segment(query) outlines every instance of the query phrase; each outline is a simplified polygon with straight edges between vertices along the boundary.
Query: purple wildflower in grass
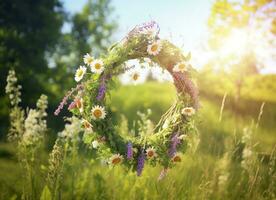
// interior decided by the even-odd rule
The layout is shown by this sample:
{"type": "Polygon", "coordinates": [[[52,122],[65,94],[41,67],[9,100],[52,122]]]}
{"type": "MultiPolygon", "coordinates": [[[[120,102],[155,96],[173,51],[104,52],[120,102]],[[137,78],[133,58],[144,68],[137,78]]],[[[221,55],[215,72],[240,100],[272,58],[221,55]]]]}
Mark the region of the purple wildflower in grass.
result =
{"type": "Polygon", "coordinates": [[[142,149],[139,156],[138,155],[137,170],[137,176],[140,176],[142,173],[144,166],[145,158],[145,154],[143,149],[142,149]]]}
{"type": "Polygon", "coordinates": [[[77,102],[73,101],[69,104],[68,109],[69,110],[74,109],[76,107],[76,103],[77,102]]]}
{"type": "Polygon", "coordinates": [[[80,84],[79,84],[74,88],[73,88],[69,91],[67,93],[64,97],[62,101],[60,103],[57,109],[55,110],[54,115],[57,115],[55,116],[59,115],[59,114],[65,105],[67,105],[67,102],[70,96],[72,96],[73,93],[77,91],[82,89],[84,87],[80,84]]]}
{"type": "Polygon", "coordinates": [[[176,133],[172,135],[171,140],[170,149],[169,147],[168,153],[171,158],[176,154],[177,150],[177,145],[180,144],[180,139],[178,137],[178,133],[176,133]]]}
{"type": "Polygon", "coordinates": [[[133,155],[133,151],[132,144],[131,142],[128,142],[127,147],[127,159],[132,159],[133,155]]]}

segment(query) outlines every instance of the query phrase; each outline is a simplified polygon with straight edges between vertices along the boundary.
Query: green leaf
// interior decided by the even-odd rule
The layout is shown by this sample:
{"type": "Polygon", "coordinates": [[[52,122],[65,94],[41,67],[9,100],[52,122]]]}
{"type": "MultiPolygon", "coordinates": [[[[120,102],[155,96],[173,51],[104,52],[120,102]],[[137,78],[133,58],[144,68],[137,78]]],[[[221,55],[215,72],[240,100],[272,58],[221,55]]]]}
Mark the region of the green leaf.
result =
{"type": "Polygon", "coordinates": [[[51,200],[52,198],[51,197],[51,193],[47,185],[46,185],[43,190],[41,195],[40,200],[51,200]]]}

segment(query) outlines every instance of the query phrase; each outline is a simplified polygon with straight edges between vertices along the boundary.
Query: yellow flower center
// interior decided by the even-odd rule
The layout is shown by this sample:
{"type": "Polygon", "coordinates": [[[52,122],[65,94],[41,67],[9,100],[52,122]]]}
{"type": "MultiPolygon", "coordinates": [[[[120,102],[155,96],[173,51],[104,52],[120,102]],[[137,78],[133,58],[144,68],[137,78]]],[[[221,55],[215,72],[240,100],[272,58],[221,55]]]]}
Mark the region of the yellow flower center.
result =
{"type": "Polygon", "coordinates": [[[84,71],[83,73],[83,70],[78,70],[77,73],[78,78],[79,77],[83,75],[84,71]]]}
{"type": "Polygon", "coordinates": [[[181,160],[180,156],[177,155],[173,157],[173,162],[181,162],[181,160]]]}
{"type": "Polygon", "coordinates": [[[137,81],[136,80],[140,77],[139,76],[138,74],[134,74],[133,76],[133,80],[137,81]]]}
{"type": "Polygon", "coordinates": [[[153,44],[151,47],[151,51],[155,52],[156,50],[157,52],[158,46],[157,44],[153,44]]]}
{"type": "Polygon", "coordinates": [[[117,164],[121,162],[121,158],[119,157],[117,157],[112,160],[112,164],[117,164]]]}
{"type": "Polygon", "coordinates": [[[192,109],[190,108],[186,108],[185,111],[187,113],[191,113],[192,111],[192,109]]]}
{"type": "Polygon", "coordinates": [[[184,70],[185,68],[185,64],[180,64],[179,67],[179,69],[184,70]]]}
{"type": "Polygon", "coordinates": [[[93,62],[93,58],[92,57],[88,57],[87,59],[87,63],[89,63],[89,64],[93,62]]]}
{"type": "Polygon", "coordinates": [[[100,63],[96,63],[95,65],[95,69],[97,69],[97,70],[101,68],[101,64],[100,63]]]}
{"type": "Polygon", "coordinates": [[[89,122],[85,121],[84,123],[84,127],[87,129],[91,128],[91,124],[89,122]]]}
{"type": "Polygon", "coordinates": [[[147,152],[148,157],[153,157],[154,155],[154,151],[151,150],[147,152]]]}
{"type": "Polygon", "coordinates": [[[98,109],[97,109],[93,111],[93,115],[97,118],[100,118],[102,115],[102,111],[98,109]]]}

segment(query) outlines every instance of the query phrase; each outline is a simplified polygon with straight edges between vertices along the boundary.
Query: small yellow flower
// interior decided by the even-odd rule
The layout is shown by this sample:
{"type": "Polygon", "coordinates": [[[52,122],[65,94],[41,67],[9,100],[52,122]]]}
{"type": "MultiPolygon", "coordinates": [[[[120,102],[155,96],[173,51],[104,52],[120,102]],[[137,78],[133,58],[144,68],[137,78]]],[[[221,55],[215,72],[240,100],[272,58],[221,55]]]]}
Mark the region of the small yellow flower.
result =
{"type": "Polygon", "coordinates": [[[87,53],[88,54],[84,55],[83,60],[85,64],[91,66],[91,65],[94,60],[94,59],[91,55],[87,53]]]}
{"type": "Polygon", "coordinates": [[[179,63],[178,63],[174,66],[173,71],[176,72],[183,72],[187,71],[187,64],[185,62],[181,62],[179,63]]]}
{"type": "Polygon", "coordinates": [[[122,155],[118,154],[114,154],[110,159],[110,163],[113,165],[120,164],[121,163],[123,159],[122,155]]]}
{"type": "Polygon", "coordinates": [[[131,74],[131,79],[134,83],[138,83],[136,82],[139,81],[140,77],[140,74],[137,72],[135,72],[131,74]]]}
{"type": "Polygon", "coordinates": [[[181,113],[184,115],[189,116],[193,116],[191,115],[195,114],[195,109],[192,107],[186,107],[182,109],[181,113]]]}
{"type": "Polygon", "coordinates": [[[146,149],[146,154],[148,158],[153,158],[157,156],[155,149],[152,147],[150,147],[146,149]]]}
{"type": "Polygon", "coordinates": [[[104,71],[104,64],[102,60],[100,59],[96,59],[91,63],[90,67],[91,65],[91,71],[95,73],[100,74],[104,71]]]}
{"type": "Polygon", "coordinates": [[[75,77],[75,81],[78,82],[81,80],[86,72],[86,67],[85,66],[81,66],[76,70],[75,77]]]}
{"type": "Polygon", "coordinates": [[[153,43],[148,45],[147,50],[148,54],[151,55],[155,56],[158,55],[162,48],[161,42],[159,40],[154,42],[153,43]]]}
{"type": "Polygon", "coordinates": [[[93,107],[91,111],[92,115],[92,119],[96,120],[97,119],[104,119],[106,115],[105,108],[101,106],[96,105],[96,106],[93,107]]]}

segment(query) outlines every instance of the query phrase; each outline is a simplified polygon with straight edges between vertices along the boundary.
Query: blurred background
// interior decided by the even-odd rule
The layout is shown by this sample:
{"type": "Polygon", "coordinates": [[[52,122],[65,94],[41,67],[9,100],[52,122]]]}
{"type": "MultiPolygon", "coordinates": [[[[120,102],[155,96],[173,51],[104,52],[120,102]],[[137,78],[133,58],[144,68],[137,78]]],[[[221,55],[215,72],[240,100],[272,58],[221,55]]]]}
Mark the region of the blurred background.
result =
{"type": "MultiPolygon", "coordinates": [[[[198,151],[207,155],[218,156],[224,153],[226,139],[235,137],[243,132],[245,128],[258,121],[258,130],[254,136],[257,151],[265,154],[273,149],[276,143],[276,10],[276,2],[272,0],[165,0],[154,1],[144,0],[137,1],[103,0],[0,0],[0,142],[0,171],[8,170],[12,166],[14,151],[6,142],[6,136],[9,124],[9,100],[5,93],[6,78],[9,69],[14,69],[22,86],[22,108],[35,107],[35,102],[42,93],[47,95],[49,100],[48,116],[49,138],[48,150],[50,150],[57,133],[64,128],[63,116],[70,116],[66,109],[57,118],[53,113],[67,91],[75,85],[74,78],[75,71],[82,61],[82,56],[89,52],[96,56],[104,53],[111,44],[123,38],[135,25],[154,20],[158,23],[161,29],[160,37],[171,41],[181,48],[185,54],[191,52],[192,56],[191,63],[197,71],[196,79],[200,92],[201,103],[199,128],[201,140],[198,151]],[[8,166],[2,164],[11,162],[8,166]]],[[[175,91],[169,75],[156,68],[150,69],[137,66],[137,70],[142,74],[140,83],[135,85],[127,79],[130,75],[126,74],[119,78],[118,87],[111,94],[110,101],[114,110],[118,110],[128,118],[130,125],[137,117],[136,112],[152,108],[152,121],[157,122],[160,117],[169,107],[175,99],[175,91]]]]}

